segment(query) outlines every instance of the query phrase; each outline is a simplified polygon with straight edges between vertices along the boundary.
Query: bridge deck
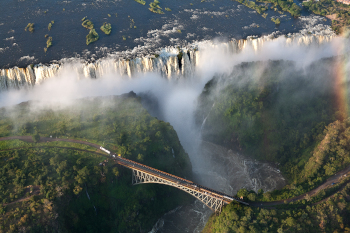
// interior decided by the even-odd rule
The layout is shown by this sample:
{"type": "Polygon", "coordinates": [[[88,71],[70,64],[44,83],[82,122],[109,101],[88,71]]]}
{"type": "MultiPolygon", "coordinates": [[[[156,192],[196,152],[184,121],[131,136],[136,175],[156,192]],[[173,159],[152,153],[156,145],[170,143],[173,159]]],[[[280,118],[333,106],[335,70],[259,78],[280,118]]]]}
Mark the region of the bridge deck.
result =
{"type": "Polygon", "coordinates": [[[159,170],[153,168],[134,161],[125,158],[119,157],[114,158],[117,162],[117,163],[123,166],[134,170],[138,170],[163,179],[180,184],[187,187],[188,188],[208,194],[216,198],[220,199],[227,204],[231,203],[232,201],[233,200],[237,202],[247,205],[249,205],[249,204],[233,197],[223,193],[206,187],[195,183],[191,181],[159,170]],[[225,197],[228,197],[232,199],[232,200],[231,200],[225,197]]]}

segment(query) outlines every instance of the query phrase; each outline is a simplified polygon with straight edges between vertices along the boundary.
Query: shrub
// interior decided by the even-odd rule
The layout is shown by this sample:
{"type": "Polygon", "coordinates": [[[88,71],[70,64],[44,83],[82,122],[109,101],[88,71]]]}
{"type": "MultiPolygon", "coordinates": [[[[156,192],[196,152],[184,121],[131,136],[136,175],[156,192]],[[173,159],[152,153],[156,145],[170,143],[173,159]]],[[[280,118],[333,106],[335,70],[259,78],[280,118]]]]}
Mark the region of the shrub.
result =
{"type": "Polygon", "coordinates": [[[271,22],[272,20],[276,25],[280,24],[280,19],[279,18],[275,19],[276,18],[271,18],[271,22]]]}
{"type": "Polygon", "coordinates": [[[94,28],[94,24],[90,21],[91,20],[85,19],[82,24],[82,26],[88,29],[92,30],[94,28]]]}
{"type": "Polygon", "coordinates": [[[48,37],[46,44],[47,44],[47,48],[51,47],[52,45],[52,37],[48,37]]]}
{"type": "Polygon", "coordinates": [[[98,34],[95,30],[96,29],[91,29],[89,33],[86,37],[86,44],[88,45],[93,42],[97,41],[99,39],[99,35],[98,34]]]}
{"type": "Polygon", "coordinates": [[[143,5],[147,4],[146,3],[144,0],[134,0],[137,2],[143,5]]]}
{"type": "Polygon", "coordinates": [[[33,33],[34,31],[34,23],[27,23],[29,24],[25,27],[25,31],[27,31],[27,28],[29,32],[33,33]]]}
{"type": "Polygon", "coordinates": [[[54,23],[54,21],[51,21],[48,25],[48,30],[50,31],[52,27],[52,26],[54,23]]]}
{"type": "Polygon", "coordinates": [[[111,32],[111,25],[112,24],[108,23],[105,22],[100,28],[105,34],[109,35],[111,32]]]}
{"type": "Polygon", "coordinates": [[[158,0],[154,0],[154,2],[152,2],[148,5],[150,6],[149,10],[154,13],[160,14],[164,14],[164,12],[163,12],[161,7],[159,5],[160,2],[158,0]]]}

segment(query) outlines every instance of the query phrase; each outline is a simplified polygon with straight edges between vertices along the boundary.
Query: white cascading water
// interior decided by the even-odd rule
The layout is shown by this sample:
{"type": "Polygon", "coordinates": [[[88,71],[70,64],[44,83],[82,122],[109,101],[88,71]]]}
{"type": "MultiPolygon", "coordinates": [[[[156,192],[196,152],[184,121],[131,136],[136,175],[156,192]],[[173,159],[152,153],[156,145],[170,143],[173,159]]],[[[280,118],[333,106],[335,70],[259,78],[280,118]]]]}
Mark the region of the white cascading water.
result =
{"type": "MultiPolygon", "coordinates": [[[[261,38],[251,37],[240,40],[233,40],[229,42],[216,44],[210,42],[203,42],[196,45],[192,45],[182,49],[182,56],[180,60],[178,57],[180,50],[176,48],[168,48],[163,50],[159,57],[149,56],[151,57],[137,58],[130,60],[116,59],[112,56],[99,60],[94,63],[85,63],[80,60],[80,65],[75,64],[73,69],[79,79],[84,78],[91,78],[93,79],[102,77],[107,74],[113,74],[126,75],[130,78],[138,73],[155,72],[168,79],[180,76],[186,78],[193,76],[194,70],[200,59],[201,54],[197,48],[209,44],[214,49],[218,46],[223,47],[227,54],[238,53],[248,48],[258,52],[266,43],[277,39],[270,36],[260,37],[261,38]]],[[[58,64],[43,65],[41,64],[31,65],[25,68],[20,68],[16,67],[8,69],[0,69],[0,92],[6,90],[27,88],[42,83],[46,80],[58,75],[62,69],[62,66],[72,61],[72,59],[63,60],[58,64]]],[[[331,41],[334,35],[311,35],[309,36],[292,36],[285,38],[284,42],[285,46],[290,46],[294,45],[303,46],[307,46],[311,44],[322,44],[331,41]]]]}

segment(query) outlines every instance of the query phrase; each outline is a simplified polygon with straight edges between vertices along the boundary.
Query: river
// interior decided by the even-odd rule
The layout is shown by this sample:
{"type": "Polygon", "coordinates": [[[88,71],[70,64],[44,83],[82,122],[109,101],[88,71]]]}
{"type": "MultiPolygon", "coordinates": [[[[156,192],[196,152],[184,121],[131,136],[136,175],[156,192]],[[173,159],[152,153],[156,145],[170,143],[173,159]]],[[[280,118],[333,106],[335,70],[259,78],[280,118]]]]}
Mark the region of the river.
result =
{"type": "Polygon", "coordinates": [[[2,11],[0,15],[0,68],[9,68],[15,66],[23,67],[30,64],[55,62],[65,58],[82,58],[87,61],[92,61],[114,54],[120,57],[129,59],[159,53],[161,48],[169,46],[182,47],[197,41],[218,39],[216,40],[241,39],[253,35],[260,36],[274,33],[281,34],[295,33],[307,28],[306,33],[313,33],[313,29],[307,29],[311,25],[319,25],[329,26],[331,22],[328,18],[314,16],[304,10],[300,19],[295,19],[288,13],[281,14],[270,9],[265,12],[269,15],[264,18],[253,10],[242,5],[235,1],[227,0],[216,1],[212,0],[195,0],[191,2],[183,0],[162,0],[160,4],[162,8],[168,7],[172,10],[162,15],[153,13],[148,10],[148,4],[142,5],[132,0],[114,0],[68,1],[54,0],[50,1],[40,0],[3,0],[0,4],[2,11]],[[100,37],[98,41],[87,46],[85,42],[88,30],[81,26],[82,20],[86,16],[93,22],[100,37]],[[109,35],[104,35],[99,28],[104,22],[111,23],[113,32],[109,35]],[[52,37],[52,46],[45,53],[46,41],[45,35],[52,37]],[[34,32],[32,33],[24,30],[28,23],[34,23],[34,32]],[[277,26],[271,21],[271,17],[277,17],[281,19],[281,24],[277,26]],[[53,28],[48,31],[48,24],[54,20],[53,28]]]}

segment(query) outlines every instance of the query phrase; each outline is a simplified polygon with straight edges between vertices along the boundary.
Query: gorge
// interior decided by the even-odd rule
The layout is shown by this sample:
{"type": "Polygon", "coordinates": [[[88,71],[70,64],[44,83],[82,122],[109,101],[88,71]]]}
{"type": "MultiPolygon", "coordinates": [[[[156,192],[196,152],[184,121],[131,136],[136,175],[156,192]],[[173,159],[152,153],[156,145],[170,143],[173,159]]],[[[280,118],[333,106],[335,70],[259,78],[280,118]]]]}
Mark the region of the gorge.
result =
{"type": "MultiPolygon", "coordinates": [[[[319,70],[317,63],[323,64],[320,60],[329,58],[347,56],[348,51],[347,47],[348,39],[331,35],[300,35],[282,36],[276,39],[269,36],[258,38],[250,37],[245,40],[225,42],[204,41],[186,48],[165,48],[156,56],[152,55],[148,57],[125,60],[115,59],[112,55],[92,63],[86,63],[82,60],[75,58],[62,60],[58,63],[44,65],[40,64],[30,65],[25,68],[14,67],[0,70],[0,106],[8,106],[29,100],[41,100],[45,106],[50,106],[52,101],[59,102],[64,106],[70,104],[71,100],[91,96],[104,96],[120,94],[132,91],[141,96],[153,96],[155,103],[143,105],[151,112],[155,112],[154,116],[171,124],[177,132],[181,143],[190,157],[194,176],[197,182],[227,193],[233,194],[243,187],[257,192],[262,188],[265,192],[284,187],[286,183],[276,164],[270,164],[256,161],[247,155],[241,155],[239,151],[233,151],[223,145],[202,141],[201,132],[209,129],[208,122],[203,122],[210,113],[210,109],[206,109],[197,124],[195,112],[198,107],[198,98],[209,81],[214,77],[225,80],[229,74],[242,71],[237,67],[252,63],[257,63],[246,78],[238,80],[238,84],[244,87],[246,83],[258,82],[265,68],[271,66],[264,64],[273,61],[290,61],[294,64],[286,67],[287,72],[282,69],[278,70],[283,75],[295,72],[308,73],[312,66],[319,70]]],[[[165,222],[161,228],[158,223],[153,229],[162,232],[169,232],[175,222],[183,222],[183,233],[188,225],[192,226],[187,232],[201,231],[211,212],[194,202],[193,206],[177,208],[158,222],[165,222]],[[192,213],[191,218],[183,212],[192,213]],[[187,218],[192,223],[184,222],[187,218]]],[[[344,62],[344,69],[348,68],[348,63],[344,62]]],[[[320,79],[320,84],[325,80],[320,79]]]]}

